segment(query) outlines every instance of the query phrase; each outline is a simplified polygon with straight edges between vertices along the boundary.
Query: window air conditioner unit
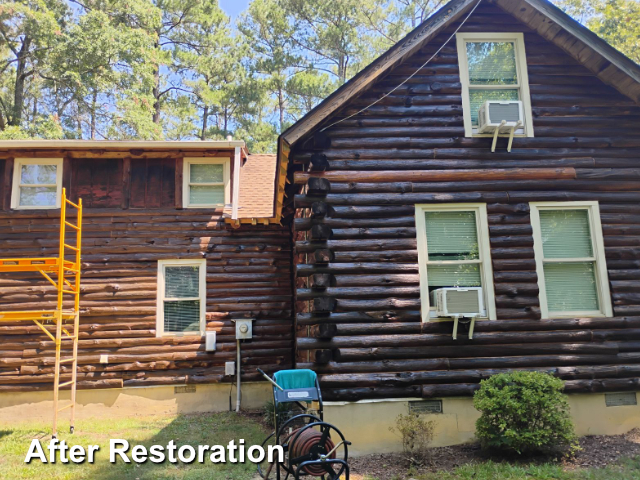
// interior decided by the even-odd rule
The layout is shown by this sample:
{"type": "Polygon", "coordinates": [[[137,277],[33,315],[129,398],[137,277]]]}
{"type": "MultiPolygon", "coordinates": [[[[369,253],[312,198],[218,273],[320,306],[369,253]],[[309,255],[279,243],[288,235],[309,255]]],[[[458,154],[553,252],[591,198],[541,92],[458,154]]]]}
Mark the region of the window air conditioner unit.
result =
{"type": "Polygon", "coordinates": [[[457,331],[459,318],[470,318],[469,333],[468,338],[473,339],[473,331],[476,317],[483,316],[485,312],[482,288],[478,287],[452,288],[447,287],[434,290],[432,293],[436,311],[436,316],[441,317],[452,317],[454,320],[453,339],[457,339],[457,331]]]}
{"type": "Polygon", "coordinates": [[[487,100],[480,108],[478,112],[478,133],[484,134],[491,133],[495,133],[498,129],[498,133],[505,134],[511,133],[512,129],[516,129],[521,128],[524,124],[524,113],[522,101],[499,101],[487,100]]]}

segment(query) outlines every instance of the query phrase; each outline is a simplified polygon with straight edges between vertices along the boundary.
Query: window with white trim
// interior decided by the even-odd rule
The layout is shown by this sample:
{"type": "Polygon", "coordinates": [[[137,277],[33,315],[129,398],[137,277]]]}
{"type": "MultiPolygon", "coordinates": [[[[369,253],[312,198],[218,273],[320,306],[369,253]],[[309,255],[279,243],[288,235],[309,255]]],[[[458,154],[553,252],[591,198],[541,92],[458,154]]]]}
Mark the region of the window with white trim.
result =
{"type": "Polygon", "coordinates": [[[531,202],[531,220],[534,236],[534,247],[540,296],[541,318],[575,317],[580,316],[613,316],[608,280],[598,202],[531,202]]]}
{"type": "Polygon", "coordinates": [[[190,208],[220,207],[230,203],[230,159],[226,158],[185,158],[183,165],[183,207],[190,208]]]}
{"type": "Polygon", "coordinates": [[[16,158],[14,164],[12,199],[11,204],[13,209],[48,209],[59,208],[62,188],[62,178],[63,158],[41,158],[37,159],[27,158],[16,158]]]}
{"type": "Polygon", "coordinates": [[[205,314],[206,310],[206,260],[160,260],[158,264],[157,332],[157,336],[176,335],[203,335],[206,328],[205,314]]]}
{"type": "Polygon", "coordinates": [[[523,102],[524,120],[524,127],[516,130],[515,135],[533,137],[532,113],[523,33],[456,33],[457,48],[462,89],[463,115],[466,136],[493,136],[489,134],[478,134],[478,110],[486,100],[519,100],[523,102]]]}
{"type": "Polygon", "coordinates": [[[493,279],[490,251],[486,204],[423,204],[415,206],[422,314],[423,323],[436,319],[432,296],[434,290],[445,287],[482,287],[485,309],[484,318],[496,319],[493,279]]]}

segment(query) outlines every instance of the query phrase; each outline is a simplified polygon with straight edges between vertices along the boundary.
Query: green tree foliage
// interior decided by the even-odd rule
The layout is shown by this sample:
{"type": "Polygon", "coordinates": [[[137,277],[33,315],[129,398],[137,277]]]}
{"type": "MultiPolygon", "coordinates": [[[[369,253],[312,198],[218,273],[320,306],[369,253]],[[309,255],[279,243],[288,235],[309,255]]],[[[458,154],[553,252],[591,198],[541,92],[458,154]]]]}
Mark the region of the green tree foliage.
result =
{"type": "Polygon", "coordinates": [[[546,373],[518,371],[512,373],[495,375],[481,382],[481,387],[474,397],[474,407],[482,414],[476,423],[476,434],[485,448],[496,449],[521,454],[525,453],[546,452],[556,450],[571,452],[577,445],[572,421],[570,416],[567,398],[562,392],[564,385],[562,381],[546,373]]]}
{"type": "MultiPolygon", "coordinates": [[[[179,139],[222,139],[230,135],[246,140],[252,151],[275,151],[276,137],[338,87],[445,4],[444,0],[254,0],[233,23],[215,0],[0,0],[0,138],[179,139]]],[[[559,6],[636,61],[640,61],[640,3],[636,0],[555,0],[559,6]]]]}

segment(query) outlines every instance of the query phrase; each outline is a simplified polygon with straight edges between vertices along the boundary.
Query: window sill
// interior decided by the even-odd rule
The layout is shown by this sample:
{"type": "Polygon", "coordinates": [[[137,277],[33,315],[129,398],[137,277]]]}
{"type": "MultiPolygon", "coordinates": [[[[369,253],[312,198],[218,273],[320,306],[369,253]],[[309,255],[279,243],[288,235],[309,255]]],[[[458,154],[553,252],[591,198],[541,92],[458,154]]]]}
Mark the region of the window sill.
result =
{"type": "MultiPolygon", "coordinates": [[[[422,323],[432,323],[449,322],[453,322],[455,318],[451,317],[430,317],[430,318],[422,320],[422,323]]],[[[485,316],[481,316],[483,317],[475,317],[477,322],[478,321],[486,321],[491,320],[491,319],[485,316]]],[[[463,318],[467,318],[469,317],[465,317],[463,318]]],[[[464,317],[459,317],[462,318],[464,317]]]]}
{"type": "Polygon", "coordinates": [[[27,210],[31,211],[36,210],[51,210],[60,209],[60,206],[15,206],[10,208],[13,210],[27,210]]]}
{"type": "MultiPolygon", "coordinates": [[[[481,134],[475,133],[471,135],[466,135],[466,138],[492,138],[495,136],[492,134],[481,134]]],[[[529,135],[525,134],[514,134],[514,138],[533,138],[533,135],[529,135]]],[[[507,134],[499,134],[498,138],[506,138],[510,136],[507,134]]]]}

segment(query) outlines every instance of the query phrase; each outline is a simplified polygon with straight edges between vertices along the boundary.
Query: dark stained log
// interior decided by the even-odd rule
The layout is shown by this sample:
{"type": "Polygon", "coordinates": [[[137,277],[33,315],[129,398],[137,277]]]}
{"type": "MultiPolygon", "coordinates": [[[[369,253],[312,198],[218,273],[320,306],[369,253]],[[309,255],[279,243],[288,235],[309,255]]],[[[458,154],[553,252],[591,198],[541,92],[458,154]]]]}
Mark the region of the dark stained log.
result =
{"type": "Polygon", "coordinates": [[[330,401],[352,401],[367,398],[407,398],[418,397],[422,394],[419,386],[411,386],[402,388],[384,387],[369,387],[342,389],[334,389],[323,392],[323,400],[330,401]]]}
{"type": "Polygon", "coordinates": [[[310,256],[311,258],[311,262],[315,264],[328,264],[335,259],[335,254],[331,250],[327,249],[318,249],[313,252],[310,256]]]}
{"type": "Polygon", "coordinates": [[[327,364],[333,361],[333,354],[332,350],[316,350],[315,353],[315,362],[318,364],[327,364]]]}
{"type": "Polygon", "coordinates": [[[380,323],[411,321],[420,322],[420,311],[374,311],[372,312],[334,312],[327,316],[318,316],[311,313],[301,313],[297,314],[297,321],[299,325],[312,325],[327,322],[334,322],[344,324],[348,324],[366,322],[382,322],[380,323]]]}
{"type": "Polygon", "coordinates": [[[312,288],[319,290],[324,290],[332,285],[335,281],[335,277],[330,274],[325,274],[319,273],[312,276],[312,288]]]}
{"type": "Polygon", "coordinates": [[[329,206],[324,202],[314,202],[311,206],[311,218],[318,219],[323,218],[327,216],[331,216],[331,210],[329,206]]]}
{"type": "MultiPolygon", "coordinates": [[[[402,195],[388,194],[328,194],[325,201],[332,206],[357,205],[361,206],[376,205],[403,205],[421,203],[481,202],[507,202],[510,196],[505,192],[479,192],[475,193],[465,192],[452,192],[450,193],[407,193],[402,195]]],[[[621,201],[640,201],[640,193],[627,193],[619,194],[611,192],[597,194],[604,200],[609,198],[621,201]]],[[[296,207],[306,207],[320,199],[317,197],[309,197],[302,195],[295,195],[295,201],[296,207]]],[[[561,193],[550,195],[549,200],[562,199],[582,199],[577,192],[563,194],[571,198],[566,198],[561,193]]],[[[540,192],[540,200],[547,199],[546,192],[540,192]]],[[[522,201],[521,197],[518,201],[522,201]]]]}
{"type": "Polygon", "coordinates": [[[317,297],[319,298],[314,298],[313,303],[313,308],[314,312],[320,313],[331,312],[336,309],[336,303],[337,303],[335,298],[327,297],[317,297]]]}
{"type": "MultiPolygon", "coordinates": [[[[311,227],[310,239],[314,241],[325,241],[332,238],[332,229],[326,225],[318,224],[311,227]]],[[[303,249],[298,251],[304,251],[303,249]]]]}
{"type": "Polygon", "coordinates": [[[307,194],[313,196],[324,196],[330,192],[331,192],[331,184],[329,179],[325,178],[313,177],[309,177],[307,180],[307,194]]]}
{"type": "Polygon", "coordinates": [[[312,170],[317,171],[326,171],[329,167],[329,162],[325,154],[319,153],[314,153],[310,159],[312,170]]]}
{"type": "Polygon", "coordinates": [[[447,384],[445,385],[422,385],[421,392],[421,396],[424,398],[442,397],[463,396],[472,396],[474,392],[480,388],[480,384],[447,384]]]}
{"type": "MultiPolygon", "coordinates": [[[[446,182],[457,182],[487,180],[510,180],[533,179],[537,180],[566,179],[576,179],[576,170],[572,168],[556,168],[552,169],[536,168],[521,169],[513,168],[512,169],[474,170],[441,170],[409,171],[405,172],[392,170],[388,171],[361,171],[355,172],[325,171],[320,178],[303,172],[296,172],[294,176],[295,183],[302,184],[308,183],[311,188],[311,178],[316,178],[334,182],[396,182],[400,181],[421,182],[435,182],[439,181],[446,182]]],[[[319,195],[310,190],[309,195],[319,195]]],[[[321,192],[327,191],[320,188],[321,192]]]]}

